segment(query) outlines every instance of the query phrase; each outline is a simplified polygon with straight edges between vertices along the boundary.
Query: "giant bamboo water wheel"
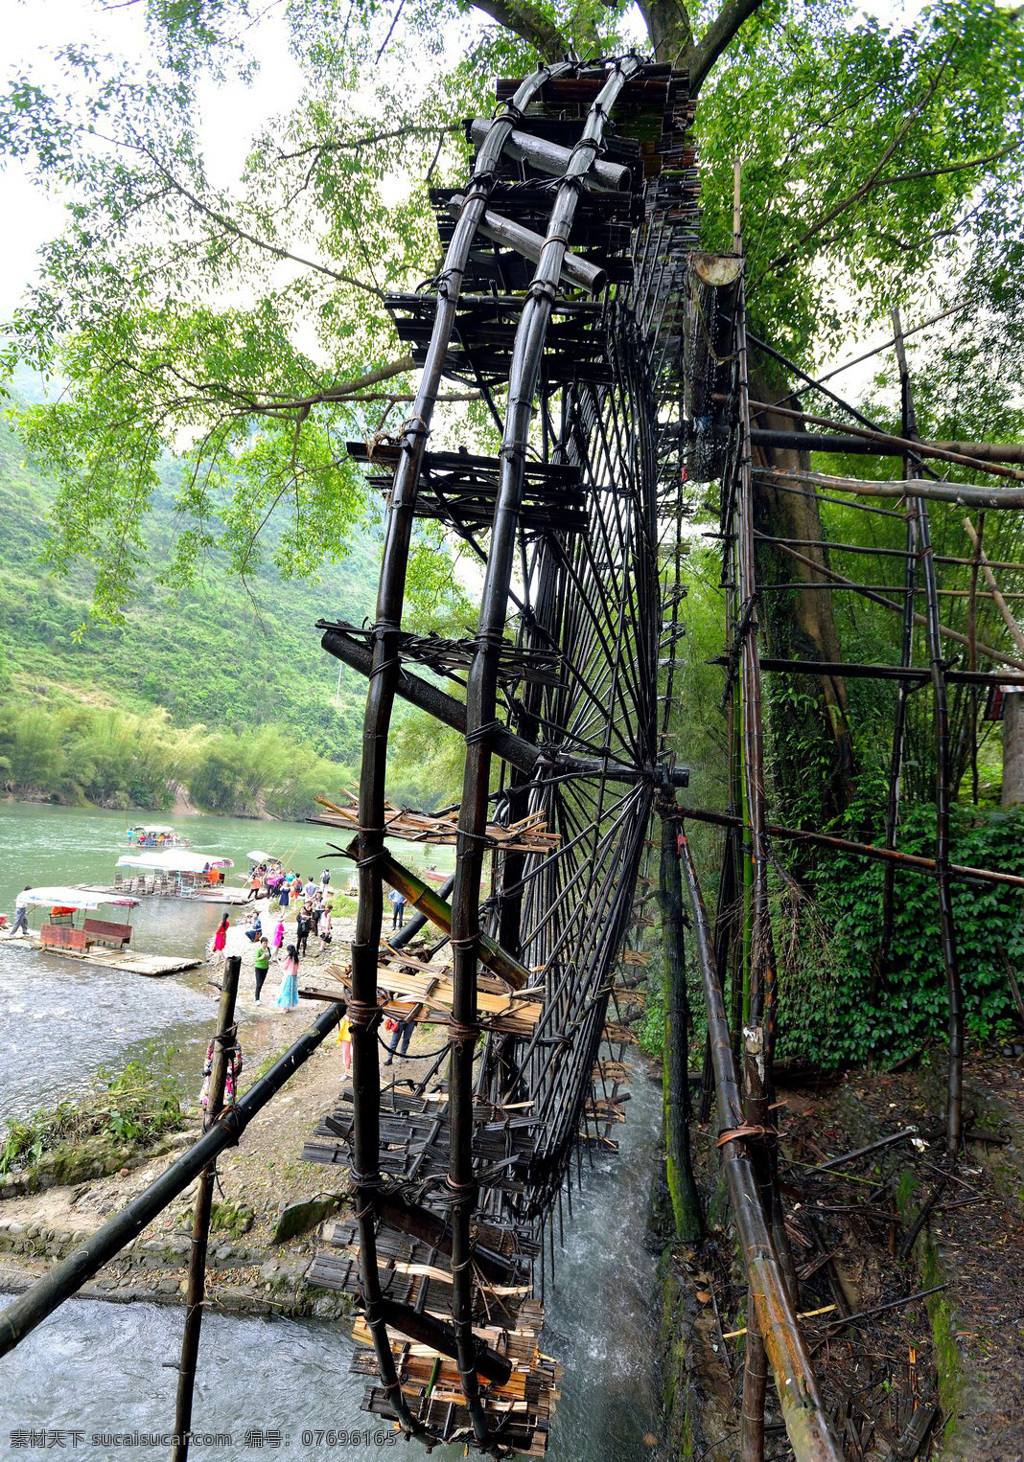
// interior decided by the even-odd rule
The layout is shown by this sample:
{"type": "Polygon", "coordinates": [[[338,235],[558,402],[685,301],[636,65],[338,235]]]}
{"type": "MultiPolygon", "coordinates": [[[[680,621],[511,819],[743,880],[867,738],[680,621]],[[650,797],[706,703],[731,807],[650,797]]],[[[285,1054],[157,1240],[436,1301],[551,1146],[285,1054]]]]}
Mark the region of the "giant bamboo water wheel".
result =
{"type": "Polygon", "coordinates": [[[691,119],[685,77],[631,57],[599,65],[560,64],[499,87],[495,119],[470,124],[477,151],[466,188],[432,192],[446,254],[431,294],[391,296],[390,309],[423,372],[418,397],[396,445],[384,453],[388,510],[376,619],[370,631],[325,624],[324,647],[370,676],[359,803],[346,818],[357,827],[359,910],[349,981],[354,1080],[307,1149],[307,1156],[349,1164],[358,1195],[358,1219],[339,1225],[314,1277],[358,1294],[372,1347],[355,1364],[373,1377],[364,1405],[415,1433],[541,1455],[559,1370],[538,1348],[542,1310],[535,1292],[543,1226],[565,1180],[575,1143],[598,1133],[594,1086],[614,970],[628,923],[652,805],[659,788],[686,784],[659,736],[659,670],[671,659],[675,620],[663,610],[660,565],[677,555],[679,465],[673,442],[659,439],[661,405],[678,391],[681,285],[694,236],[697,185],[685,133],[691,119]],[[384,844],[409,821],[387,802],[388,734],[396,695],[416,703],[465,736],[464,784],[456,829],[434,830],[457,847],[451,902],[422,888],[384,844]],[[464,642],[403,633],[402,610],[412,526],[417,517],[440,519],[480,557],[484,575],[476,633],[464,642]],[[429,1019],[446,1023],[446,1054],[418,1084],[380,1089],[378,1029],[383,1007],[404,993],[429,1019]],[[496,457],[433,450],[443,376],[480,389],[502,434],[496,457]],[[386,885],[398,886],[440,930],[430,961],[403,963],[381,944],[386,885]],[[464,683],[465,696],[445,694],[417,671],[424,664],[464,683]]]}

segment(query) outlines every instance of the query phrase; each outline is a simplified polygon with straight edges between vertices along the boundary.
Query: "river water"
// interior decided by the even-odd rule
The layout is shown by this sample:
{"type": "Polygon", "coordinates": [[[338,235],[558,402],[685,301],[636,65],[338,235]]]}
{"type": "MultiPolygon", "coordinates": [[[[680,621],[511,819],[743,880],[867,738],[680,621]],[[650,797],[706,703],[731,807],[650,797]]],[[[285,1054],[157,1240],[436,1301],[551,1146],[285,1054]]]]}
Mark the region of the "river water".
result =
{"type": "MultiPolygon", "coordinates": [[[[551,1462],[641,1462],[654,1456],[659,1406],[651,1360],[654,1335],[655,1261],[643,1247],[649,1182],[659,1141],[660,1085],[636,1070],[618,1157],[584,1155],[582,1183],[546,1295],[545,1349],[563,1362],[565,1375],[548,1451],[551,1462]]],[[[0,1364],[0,1458],[31,1456],[42,1431],[46,1450],[76,1452],[84,1458],[167,1457],[167,1443],[142,1439],[171,1427],[182,1315],[178,1308],[69,1301],[0,1364]]],[[[352,1345],[342,1326],[325,1322],[210,1316],[204,1322],[193,1426],[211,1437],[191,1454],[223,1462],[264,1452],[286,1457],[386,1456],[398,1448],[359,1406],[365,1381],[347,1374],[352,1345]]],[[[12,1115],[88,1085],[97,1068],[124,1060],[145,1036],[191,1048],[208,1038],[215,1007],[203,973],[162,979],[129,978],[23,950],[5,950],[0,940],[0,1116],[12,1115]]],[[[0,907],[10,912],[16,890],[26,885],[108,881],[129,821],[125,814],[0,803],[0,907]]],[[[171,820],[200,850],[233,856],[241,873],[250,847],[278,853],[304,873],[317,869],[327,829],[196,816],[171,820]]],[[[188,954],[202,949],[220,916],[216,907],[165,899],[144,901],[135,912],[133,944],[144,951],[188,954]]],[[[453,1462],[463,1450],[449,1447],[432,1455],[453,1462]]]]}

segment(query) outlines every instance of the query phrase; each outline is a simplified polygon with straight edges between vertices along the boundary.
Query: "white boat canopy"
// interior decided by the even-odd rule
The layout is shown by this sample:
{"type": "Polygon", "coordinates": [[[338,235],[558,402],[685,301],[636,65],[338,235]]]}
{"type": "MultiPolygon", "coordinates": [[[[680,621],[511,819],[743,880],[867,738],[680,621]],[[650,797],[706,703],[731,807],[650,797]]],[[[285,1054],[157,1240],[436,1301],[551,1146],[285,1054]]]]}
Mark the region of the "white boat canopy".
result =
{"type": "Polygon", "coordinates": [[[87,891],[77,888],[56,886],[28,889],[18,894],[15,903],[15,908],[30,907],[63,907],[78,910],[94,910],[104,905],[136,907],[140,900],[126,896],[87,891]]]}
{"type": "Polygon", "coordinates": [[[230,858],[203,854],[183,849],[140,851],[118,857],[117,867],[127,867],[160,870],[168,872],[183,872],[201,874],[209,868],[233,867],[234,863],[230,858]]]}
{"type": "Polygon", "coordinates": [[[258,850],[253,850],[246,855],[248,859],[254,863],[279,861],[275,855],[258,850]]]}
{"type": "Polygon", "coordinates": [[[132,832],[141,832],[149,834],[175,834],[175,829],[168,825],[148,824],[143,825],[135,825],[129,830],[132,832]]]}

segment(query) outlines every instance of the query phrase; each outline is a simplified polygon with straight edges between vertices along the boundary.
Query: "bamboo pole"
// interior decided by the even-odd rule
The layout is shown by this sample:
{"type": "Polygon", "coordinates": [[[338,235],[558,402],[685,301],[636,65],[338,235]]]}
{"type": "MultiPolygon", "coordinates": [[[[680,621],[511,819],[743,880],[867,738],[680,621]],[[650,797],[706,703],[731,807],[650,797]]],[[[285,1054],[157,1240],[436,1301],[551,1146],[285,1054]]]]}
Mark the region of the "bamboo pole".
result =
{"type": "MultiPolygon", "coordinates": [[[[544,237],[489,209],[483,213],[478,232],[483,236],[513,249],[535,264],[540,261],[545,241],[544,237]]],[[[560,281],[597,295],[605,288],[608,278],[606,270],[566,250],[559,277],[560,281]]],[[[447,205],[449,212],[457,217],[465,201],[462,195],[456,193],[447,205]]]]}
{"type": "Polygon", "coordinates": [[[0,1313],[0,1357],[6,1354],[49,1315],[76,1292],[189,1186],[204,1168],[226,1147],[236,1145],[249,1123],[337,1026],[346,1010],[344,1001],[331,1004],[236,1104],[223,1111],[217,1121],[200,1138],[124,1208],[115,1214],[78,1248],[54,1266],[0,1313]]]}
{"type": "MultiPolygon", "coordinates": [[[[178,1371],[175,1418],[175,1437],[171,1450],[171,1462],[186,1462],[189,1452],[194,1394],[205,1292],[206,1261],[216,1169],[213,1161],[200,1172],[193,1216],[191,1247],[187,1281],[186,1311],[178,1371]]],[[[217,1119],[222,1111],[230,1050],[234,1049],[236,1038],[235,1008],[242,958],[236,955],[227,957],[224,963],[217,1031],[214,1041],[211,1071],[203,1126],[206,1131],[217,1119]]]]}
{"type": "MultiPolygon", "coordinates": [[[[451,936],[453,916],[451,905],[386,851],[381,861],[381,875],[385,881],[401,892],[408,902],[444,933],[451,936]]],[[[519,990],[530,983],[532,973],[488,936],[480,933],[477,956],[479,962],[514,989],[519,990]]]]}
{"type": "MultiPolygon", "coordinates": [[[[831,433],[801,432],[798,439],[800,451],[888,457],[902,456],[903,448],[858,436],[850,435],[848,427],[837,424],[837,430],[831,433]]],[[[1008,444],[934,441],[926,445],[951,456],[968,456],[985,462],[1024,463],[1024,445],[1008,444]]],[[[792,432],[763,428],[753,428],[751,434],[752,443],[757,446],[794,448],[794,436],[792,432]]]]}
{"type": "Polygon", "coordinates": [[[945,482],[922,478],[903,479],[896,481],[869,481],[801,470],[757,467],[756,474],[780,480],[800,481],[850,495],[897,499],[918,497],[965,506],[972,505],[996,509],[1015,509],[1024,506],[1024,489],[992,489],[966,484],[945,482]]]}
{"type": "Polygon", "coordinates": [[[784,1420],[796,1462],[841,1462],[842,1454],[833,1435],[762,1208],[746,1140],[739,1135],[744,1123],[740,1090],[700,886],[685,831],[679,831],[680,854],[694,919],[694,937],[708,1015],[708,1030],[722,1135],[728,1138],[719,1148],[729,1192],[737,1238],[747,1267],[752,1303],[747,1325],[758,1323],[775,1380],[784,1420]]]}
{"type": "MultiPolygon", "coordinates": [[[[836,836],[769,823],[765,829],[771,837],[797,841],[805,841],[842,852],[862,856],[879,861],[891,860],[911,871],[935,874],[936,860],[924,856],[887,849],[881,845],[861,843],[836,836]]],[[[978,881],[1024,889],[1024,876],[950,863],[950,876],[965,882],[978,881]]],[[[683,818],[726,828],[740,828],[743,824],[741,818],[732,814],[712,812],[682,805],[678,811],[683,818]]]]}
{"type": "MultiPolygon", "coordinates": [[[[935,856],[942,950],[947,983],[949,1044],[946,1103],[946,1148],[950,1160],[955,1162],[962,1139],[963,1067],[965,1023],[950,875],[950,769],[948,703],[943,662],[935,564],[932,559],[929,517],[925,500],[921,496],[915,500],[917,539],[927,603],[927,641],[932,680],[936,771],[936,833],[935,856]]],[[[916,431],[912,391],[898,308],[892,310],[900,375],[904,433],[909,448],[905,460],[905,473],[908,477],[917,455],[910,440],[916,431]]]]}
{"type": "MultiPolygon", "coordinates": [[[[898,683],[890,761],[884,847],[895,850],[900,806],[904,743],[910,686],[905,679],[898,683]]],[[[913,656],[914,615],[914,594],[917,587],[917,515],[911,511],[907,516],[904,574],[904,599],[901,635],[901,668],[909,669],[913,656]]],[[[894,921],[895,864],[887,863],[884,871],[882,898],[882,925],[878,950],[872,965],[870,996],[873,1000],[889,963],[894,921]]]]}
{"type": "MultiPolygon", "coordinates": [[[[515,160],[527,160],[540,171],[560,177],[567,171],[572,150],[520,129],[514,129],[505,146],[505,154],[515,160]]],[[[609,191],[617,192],[629,190],[632,174],[627,166],[598,159],[593,162],[586,176],[587,181],[609,191]]],[[[493,124],[490,119],[477,117],[470,121],[468,129],[470,140],[479,145],[485,140],[493,124]]]]}
{"type": "MultiPolygon", "coordinates": [[[[1024,481],[1024,473],[992,461],[973,457],[938,444],[919,441],[905,433],[899,436],[864,427],[856,427],[807,413],[758,401],[750,401],[750,408],[756,413],[770,413],[790,419],[837,430],[846,435],[894,448],[899,455],[911,454],[915,459],[930,458],[940,460],[1015,481],[1024,481]]],[[[897,346],[898,355],[902,347],[902,336],[897,346]]]]}
{"type": "Polygon", "coordinates": [[[659,872],[659,901],[661,908],[665,990],[665,1057],[663,1073],[665,1116],[666,1164],[677,1239],[698,1244],[704,1233],[703,1206],[694,1176],[689,1131],[691,1111],[688,1074],[689,1007],[684,952],[682,893],[677,828],[673,806],[661,807],[661,842],[659,872]]]}
{"type": "MultiPolygon", "coordinates": [[[[985,523],[985,512],[978,514],[978,533],[970,569],[968,609],[968,637],[970,642],[968,664],[969,672],[977,672],[977,592],[981,544],[985,523]]],[[[972,684],[967,692],[968,704],[972,798],[973,805],[978,806],[979,796],[978,741],[978,687],[972,684]]]]}

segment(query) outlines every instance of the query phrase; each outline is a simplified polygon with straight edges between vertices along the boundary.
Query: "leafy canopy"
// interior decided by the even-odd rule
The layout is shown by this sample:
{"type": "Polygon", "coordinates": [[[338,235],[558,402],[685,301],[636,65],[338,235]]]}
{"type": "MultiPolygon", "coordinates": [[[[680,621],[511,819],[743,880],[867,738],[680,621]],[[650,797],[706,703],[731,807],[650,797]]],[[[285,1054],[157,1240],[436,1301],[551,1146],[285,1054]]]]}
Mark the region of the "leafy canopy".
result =
{"type": "MultiPolygon", "coordinates": [[[[67,226],[43,251],[40,273],[10,325],[3,359],[9,369],[25,361],[60,384],[55,400],[16,412],[30,451],[62,485],[51,523],[50,560],[61,571],[83,556],[93,564],[97,608],[115,614],[131,598],[162,457],[181,457],[180,531],[164,575],[186,583],[213,545],[225,550],[236,572],[255,574],[265,551],[261,530],[274,512],[293,520],[271,551],[285,573],[308,573],[326,557],[338,558],[368,513],[365,487],[343,444],[400,423],[416,379],[383,305],[386,290],[411,290],[435,271],[439,249],[426,189],[463,177],[467,148],[455,119],[492,109],[494,75],[517,74],[573,45],[584,54],[620,49],[637,40],[637,14],[620,3],[535,4],[512,0],[401,0],[396,4],[292,0],[279,8],[304,85],[296,105],[258,130],[236,183],[217,187],[203,153],[202,99],[212,79],[247,76],[259,87],[251,43],[263,11],[240,0],[149,0],[150,55],[136,68],[78,46],[59,49],[60,84],[17,74],[0,102],[0,145],[66,202],[67,226]]],[[[924,8],[910,30],[886,26],[837,0],[726,0],[719,10],[648,1],[640,17],[659,54],[689,65],[702,86],[697,138],[703,165],[705,243],[713,249],[730,244],[733,157],[742,156],[745,227],[751,262],[751,306],[758,328],[804,364],[889,308],[958,294],[974,301],[960,318],[961,339],[994,335],[1020,381],[1016,326],[1021,257],[1021,25],[1006,11],[970,0],[924,8]]],[[[425,600],[437,597],[437,539],[424,532],[417,563],[431,572],[425,600]]],[[[481,402],[461,405],[461,440],[480,438],[487,425],[481,402]]]]}

